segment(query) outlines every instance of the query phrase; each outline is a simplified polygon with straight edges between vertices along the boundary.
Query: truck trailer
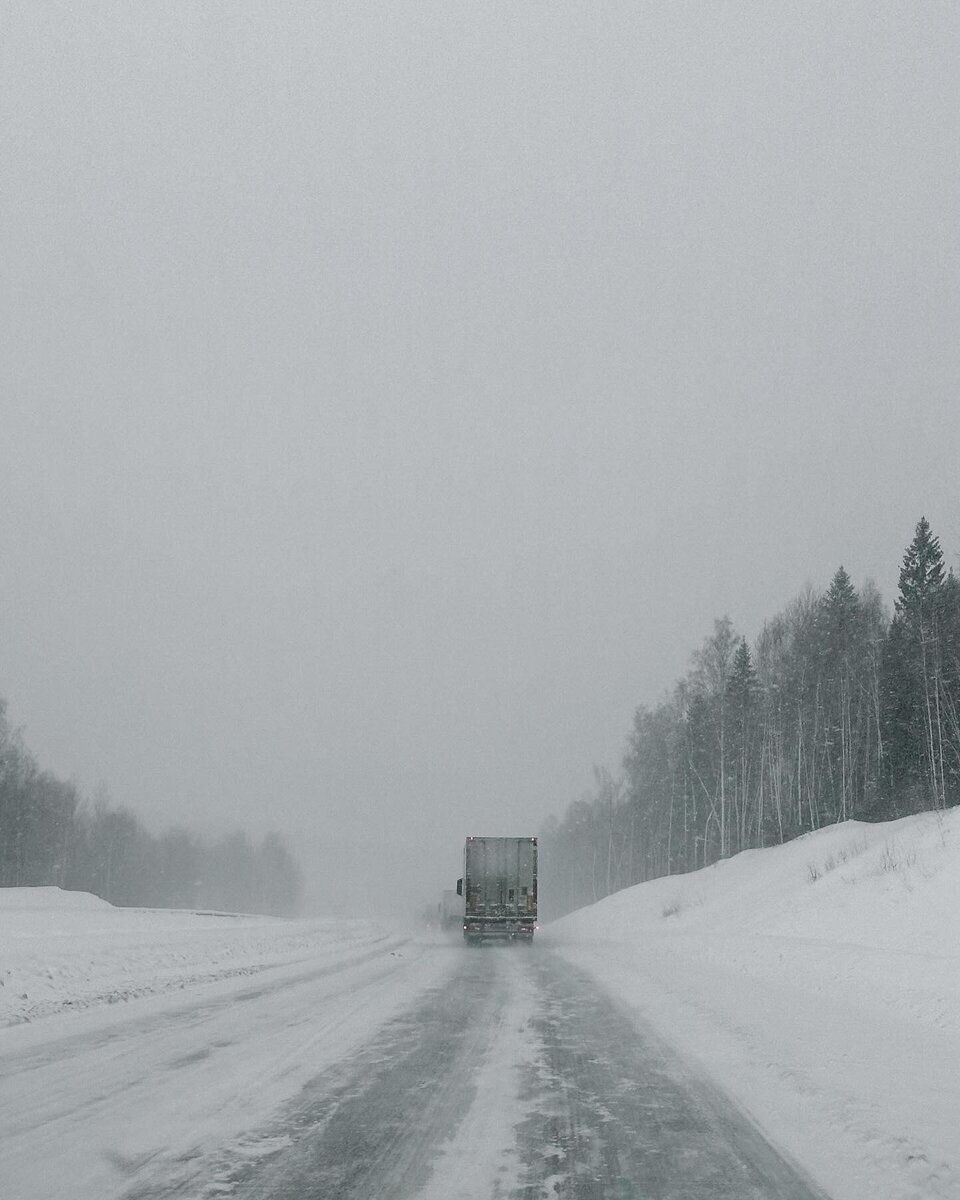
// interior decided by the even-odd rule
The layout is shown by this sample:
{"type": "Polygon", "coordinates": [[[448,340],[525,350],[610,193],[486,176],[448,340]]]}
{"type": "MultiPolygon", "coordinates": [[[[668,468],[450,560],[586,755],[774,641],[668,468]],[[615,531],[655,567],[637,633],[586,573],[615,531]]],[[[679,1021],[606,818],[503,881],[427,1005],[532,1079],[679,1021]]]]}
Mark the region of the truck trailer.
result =
{"type": "Polygon", "coordinates": [[[463,876],[457,883],[457,893],[464,898],[463,934],[466,945],[478,945],[487,941],[520,941],[531,944],[537,924],[537,837],[510,838],[473,836],[466,839],[463,876]]]}

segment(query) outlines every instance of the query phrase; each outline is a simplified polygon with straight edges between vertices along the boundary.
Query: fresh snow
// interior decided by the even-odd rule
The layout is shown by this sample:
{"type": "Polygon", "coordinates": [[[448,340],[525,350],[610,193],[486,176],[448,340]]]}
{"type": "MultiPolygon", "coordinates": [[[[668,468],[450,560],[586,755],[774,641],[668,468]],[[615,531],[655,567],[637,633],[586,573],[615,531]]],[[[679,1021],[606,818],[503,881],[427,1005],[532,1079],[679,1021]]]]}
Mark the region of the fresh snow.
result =
{"type": "Polygon", "coordinates": [[[596,978],[706,1070],[780,1147],[802,1164],[835,1200],[928,1200],[960,1197],[960,808],[882,824],[842,823],[771,849],[748,851],[692,874],[661,878],[618,893],[548,926],[542,940],[596,978]]]}
{"type": "Polygon", "coordinates": [[[271,967],[321,959],[385,938],[384,930],[370,922],[333,920],[291,921],[268,917],[182,911],[116,908],[93,895],[48,888],[0,888],[0,1027],[51,1014],[181,990],[185,987],[257,973],[271,967]]]}
{"type": "Polygon", "coordinates": [[[211,1200],[223,1191],[221,1177],[243,1160],[255,1160],[278,1150],[277,1137],[264,1134],[284,1104],[309,1083],[366,1044],[385,1023],[447,977],[456,959],[370,922],[333,920],[282,921],[263,917],[116,909],[90,897],[47,889],[3,889],[0,896],[0,1194],[13,1200],[104,1200],[125,1195],[134,1184],[152,1196],[173,1193],[196,1200],[211,1200]]]}
{"type": "MultiPolygon", "coordinates": [[[[743,853],[697,873],[660,879],[618,893],[541,930],[541,943],[594,975],[625,1007],[656,1027],[695,1066],[699,1066],[836,1200],[960,1200],[960,809],[883,824],[842,823],[776,848],[743,853]]],[[[95,898],[51,889],[0,889],[0,1180],[15,1200],[120,1195],[126,1172],[156,1177],[188,1196],[212,1197],[220,1186],[216,1168],[274,1151],[270,1121],[294,1090],[339,1063],[427,990],[442,984],[462,961],[460,948],[386,930],[370,921],[283,920],[252,916],[116,909],[95,898]],[[207,1016],[219,1004],[218,1041],[210,1054],[207,1016]],[[184,1056],[185,1024],[194,1052],[184,1056]]],[[[478,1070],[476,1109],[437,1161],[427,1197],[510,1163],[517,1060],[531,1051],[521,1034],[523,987],[492,1053],[478,1070]]]]}

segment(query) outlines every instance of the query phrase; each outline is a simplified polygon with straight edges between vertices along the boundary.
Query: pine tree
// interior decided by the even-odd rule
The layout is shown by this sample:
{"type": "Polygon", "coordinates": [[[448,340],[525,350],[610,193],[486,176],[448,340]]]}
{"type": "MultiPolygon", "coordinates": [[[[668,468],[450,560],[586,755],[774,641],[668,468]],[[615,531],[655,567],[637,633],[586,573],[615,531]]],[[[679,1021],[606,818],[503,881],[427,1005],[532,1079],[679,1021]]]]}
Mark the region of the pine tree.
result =
{"type": "Polygon", "coordinates": [[[855,626],[858,606],[858,594],[842,564],[838,568],[824,597],[823,608],[827,619],[826,625],[831,650],[842,652],[846,649],[845,643],[852,633],[855,626]]]}
{"type": "Polygon", "coordinates": [[[941,676],[941,710],[945,725],[945,761],[943,783],[945,804],[956,804],[960,799],[960,582],[951,570],[944,581],[939,597],[938,618],[941,676]]]}
{"type": "Polygon", "coordinates": [[[945,696],[941,628],[944,597],[944,574],[942,550],[925,517],[919,519],[914,537],[904,554],[885,664],[885,699],[894,801],[901,812],[946,805],[945,696]]]}
{"type": "Polygon", "coordinates": [[[929,623],[932,619],[944,580],[943,557],[938,538],[933,535],[929,524],[925,517],[921,517],[916,527],[914,538],[905,553],[899,576],[899,596],[895,604],[896,612],[918,631],[924,622],[929,623]]]}

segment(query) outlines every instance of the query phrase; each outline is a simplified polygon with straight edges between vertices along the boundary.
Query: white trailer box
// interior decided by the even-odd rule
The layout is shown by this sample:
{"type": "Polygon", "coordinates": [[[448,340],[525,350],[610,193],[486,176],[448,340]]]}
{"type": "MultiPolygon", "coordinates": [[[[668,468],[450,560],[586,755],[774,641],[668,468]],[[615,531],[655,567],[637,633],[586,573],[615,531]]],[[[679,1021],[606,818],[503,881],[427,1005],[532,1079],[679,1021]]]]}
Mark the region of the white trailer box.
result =
{"type": "Polygon", "coordinates": [[[457,887],[464,900],[463,933],[467,944],[477,944],[489,940],[517,940],[531,943],[537,924],[537,841],[535,837],[511,838],[467,837],[464,858],[464,874],[457,887]]]}

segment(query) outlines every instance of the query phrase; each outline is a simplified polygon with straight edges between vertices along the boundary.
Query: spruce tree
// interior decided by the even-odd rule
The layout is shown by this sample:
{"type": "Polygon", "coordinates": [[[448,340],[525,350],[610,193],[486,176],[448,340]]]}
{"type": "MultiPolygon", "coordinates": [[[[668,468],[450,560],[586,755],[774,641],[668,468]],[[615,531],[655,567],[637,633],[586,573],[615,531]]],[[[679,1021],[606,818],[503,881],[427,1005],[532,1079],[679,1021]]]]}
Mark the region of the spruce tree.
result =
{"type": "Polygon", "coordinates": [[[945,740],[945,698],[941,625],[945,588],[942,550],[925,517],[920,518],[913,538],[904,555],[899,580],[899,591],[885,657],[884,689],[886,741],[890,754],[888,778],[895,812],[907,812],[945,805],[946,766],[949,755],[945,740]]]}
{"type": "Polygon", "coordinates": [[[861,622],[859,596],[842,564],[837,570],[821,602],[818,623],[820,629],[818,675],[818,701],[823,720],[822,739],[822,768],[817,775],[821,802],[830,821],[841,821],[850,818],[855,803],[856,781],[855,693],[858,689],[857,672],[861,622]]]}
{"type": "Polygon", "coordinates": [[[823,607],[826,618],[827,630],[832,639],[832,648],[838,648],[836,644],[852,631],[856,618],[858,603],[858,595],[844,567],[840,564],[833,578],[823,601],[823,607]]]}
{"type": "Polygon", "coordinates": [[[905,552],[899,576],[899,587],[900,593],[895,605],[896,611],[919,633],[921,623],[933,619],[944,580],[943,557],[938,538],[933,535],[929,524],[925,517],[921,517],[916,527],[914,538],[905,552]]]}

